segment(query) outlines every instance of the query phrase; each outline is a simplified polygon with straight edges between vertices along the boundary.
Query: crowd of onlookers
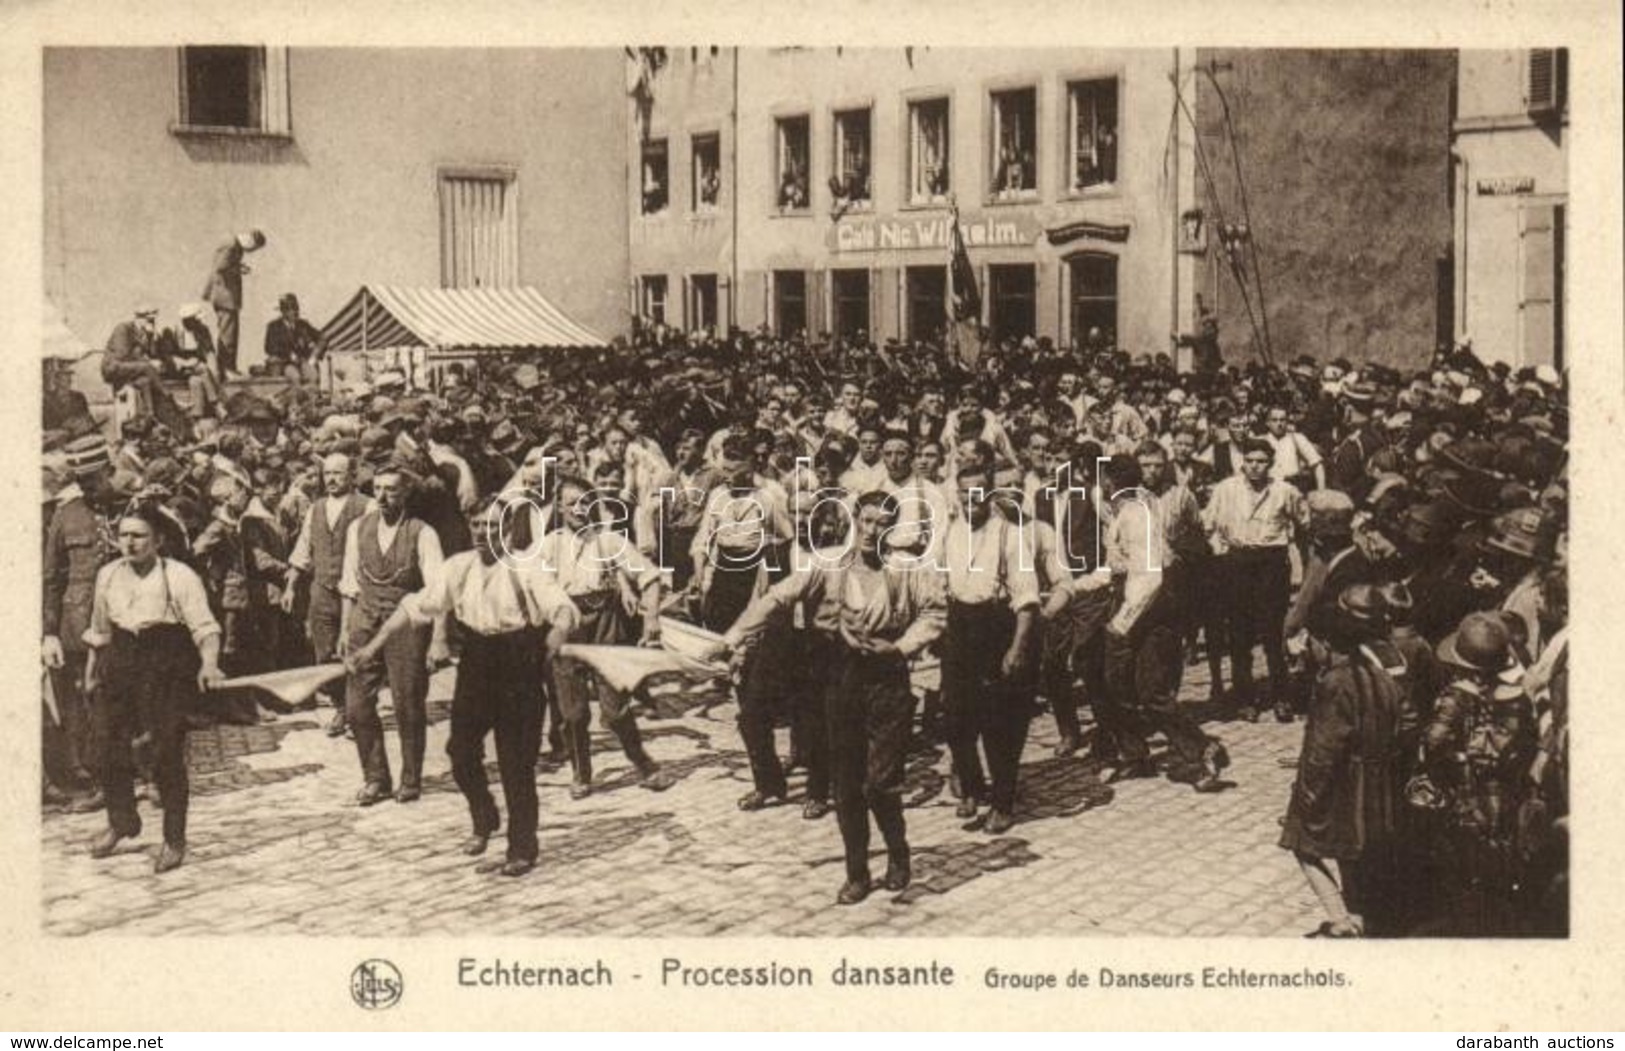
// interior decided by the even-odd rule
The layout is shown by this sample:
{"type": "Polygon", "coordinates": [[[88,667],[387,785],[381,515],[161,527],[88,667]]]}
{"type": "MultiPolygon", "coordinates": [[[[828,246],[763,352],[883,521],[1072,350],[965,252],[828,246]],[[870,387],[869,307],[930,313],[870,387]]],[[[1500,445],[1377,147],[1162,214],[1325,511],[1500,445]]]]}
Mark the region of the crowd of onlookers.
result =
{"type": "MultiPolygon", "coordinates": [[[[664,608],[720,631],[700,550],[717,528],[715,490],[761,494],[768,543],[814,548],[842,541],[863,493],[911,494],[922,508],[899,545],[929,551],[962,508],[961,483],[978,464],[1006,495],[995,508],[1061,557],[1037,570],[1042,641],[1034,644],[1037,692],[1056,720],[1060,756],[1100,762],[1103,782],[1164,773],[1207,789],[1222,787],[1222,748],[1180,752],[1175,715],[1198,710],[1203,720],[1304,719],[1305,741],[1281,836],[1328,910],[1322,934],[1561,933],[1567,926],[1566,392],[1555,370],[1482,363],[1465,345],[1401,367],[1299,356],[1280,366],[1210,360],[1181,373],[1170,358],[1027,339],[991,343],[968,368],[933,344],[733,334],[694,336],[654,327],[609,350],[485,358],[440,370],[435,390],[410,390],[399,373],[378,374],[359,392],[324,391],[296,369],[273,397],[226,384],[124,420],[110,437],[57,365],[47,364],[44,469],[47,801],[84,810],[99,805],[96,698],[85,694],[83,672],[98,569],[119,555],[118,521],[131,507],[148,509],[164,557],[193,567],[220,628],[219,666],[227,676],[294,667],[334,657],[312,641],[311,510],[336,493],[369,499],[378,476],[404,478],[404,515],[429,527],[446,557],[473,545],[467,515],[494,494],[523,493],[545,508],[569,488],[627,512],[589,516],[591,528],[624,532],[638,552],[663,564],[664,608]],[[1152,512],[1165,565],[1179,565],[1143,619],[1122,565],[1065,544],[1071,514],[1111,521],[1128,489],[1152,512]],[[1206,664],[1209,695],[1172,704],[1186,666],[1206,664]],[[1170,745],[1162,759],[1137,747],[1161,729],[1170,745]],[[1081,493],[1075,506],[1051,490],[1057,477],[1081,493]]],[[[192,721],[265,718],[252,692],[197,703],[192,721]]],[[[729,606],[730,617],[776,582],[765,575],[729,606]]],[[[920,733],[937,732],[938,699],[929,694],[920,733]]],[[[340,704],[332,730],[351,732],[340,704]]]]}

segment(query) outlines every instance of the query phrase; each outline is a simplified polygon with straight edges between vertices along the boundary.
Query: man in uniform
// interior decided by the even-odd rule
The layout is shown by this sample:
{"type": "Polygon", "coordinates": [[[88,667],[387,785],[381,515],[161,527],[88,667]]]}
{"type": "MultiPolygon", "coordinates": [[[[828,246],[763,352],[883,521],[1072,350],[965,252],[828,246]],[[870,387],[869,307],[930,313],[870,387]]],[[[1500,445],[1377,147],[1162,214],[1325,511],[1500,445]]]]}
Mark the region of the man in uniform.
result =
{"type": "MultiPolygon", "coordinates": [[[[409,475],[397,466],[387,465],[372,478],[376,508],[351,521],[345,533],[339,589],[342,600],[340,637],[355,648],[370,640],[406,596],[433,583],[442,566],[442,552],[435,531],[423,521],[406,515],[409,475]]],[[[377,692],[387,679],[391,692],[401,746],[401,780],[394,797],[402,804],[420,799],[422,766],[426,742],[426,698],[428,683],[428,655],[433,626],[415,623],[399,631],[354,664],[347,683],[346,719],[354,735],[365,779],[356,803],[369,807],[390,797],[392,780],[377,703],[377,692]]]]}
{"type": "MultiPolygon", "coordinates": [[[[79,804],[91,809],[99,797],[88,769],[92,764],[90,705],[81,687],[88,649],[82,637],[90,623],[98,569],[116,554],[99,504],[107,499],[111,467],[108,447],[101,435],[88,435],[71,442],[64,451],[74,480],[57,493],[45,539],[42,659],[50,674],[60,726],[60,740],[47,753],[64,782],[58,788],[79,788],[89,793],[79,804]]],[[[48,737],[53,725],[46,719],[48,737]]]]}

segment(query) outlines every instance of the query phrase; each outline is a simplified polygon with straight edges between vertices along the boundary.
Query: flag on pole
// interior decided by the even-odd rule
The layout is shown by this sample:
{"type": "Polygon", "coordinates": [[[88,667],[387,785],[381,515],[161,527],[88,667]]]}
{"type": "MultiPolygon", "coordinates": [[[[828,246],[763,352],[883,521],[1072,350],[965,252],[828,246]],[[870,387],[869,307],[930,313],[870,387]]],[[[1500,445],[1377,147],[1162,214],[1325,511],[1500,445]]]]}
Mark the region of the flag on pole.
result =
{"type": "Polygon", "coordinates": [[[974,368],[980,352],[979,324],[981,313],[981,301],[975,277],[961,231],[957,203],[952,206],[949,236],[949,256],[947,270],[946,320],[951,353],[967,368],[974,368]]]}

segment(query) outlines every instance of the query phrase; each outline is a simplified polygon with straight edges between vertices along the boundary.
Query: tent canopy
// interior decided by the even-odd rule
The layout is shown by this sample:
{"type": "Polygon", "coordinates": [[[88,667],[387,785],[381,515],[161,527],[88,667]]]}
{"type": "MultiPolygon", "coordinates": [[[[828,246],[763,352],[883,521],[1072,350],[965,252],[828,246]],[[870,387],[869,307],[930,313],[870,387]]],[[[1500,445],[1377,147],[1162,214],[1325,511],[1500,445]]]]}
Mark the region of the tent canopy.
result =
{"type": "Polygon", "coordinates": [[[44,358],[56,358],[79,361],[95,349],[78,337],[67,325],[59,309],[48,298],[43,301],[42,320],[42,353],[44,358]]]}
{"type": "Polygon", "coordinates": [[[543,348],[605,348],[609,341],[569,318],[533,287],[458,289],[363,286],[321,331],[330,352],[412,347],[488,350],[543,348]]]}

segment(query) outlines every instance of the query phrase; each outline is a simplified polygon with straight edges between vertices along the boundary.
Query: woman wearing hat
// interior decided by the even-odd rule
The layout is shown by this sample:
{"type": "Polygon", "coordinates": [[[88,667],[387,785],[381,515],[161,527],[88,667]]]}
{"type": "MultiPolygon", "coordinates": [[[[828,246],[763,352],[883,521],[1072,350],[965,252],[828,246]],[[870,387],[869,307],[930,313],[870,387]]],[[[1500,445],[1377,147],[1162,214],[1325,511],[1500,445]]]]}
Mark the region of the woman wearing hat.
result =
{"type": "Polygon", "coordinates": [[[1320,673],[1314,686],[1299,765],[1279,846],[1292,851],[1328,917],[1315,934],[1329,937],[1359,937],[1382,924],[1376,916],[1392,898],[1385,892],[1392,869],[1399,754],[1399,723],[1403,694],[1392,673],[1404,665],[1386,642],[1386,608],[1379,590],[1367,584],[1355,584],[1343,589],[1320,625],[1320,673]]]}
{"type": "Polygon", "coordinates": [[[1469,613],[1438,647],[1438,656],[1454,678],[1439,696],[1422,738],[1422,756],[1425,772],[1447,801],[1446,835],[1440,842],[1445,934],[1470,935],[1512,934],[1517,929],[1515,897],[1520,877],[1515,846],[1517,818],[1526,790],[1527,775],[1535,752],[1535,726],[1528,699],[1521,688],[1508,688],[1502,678],[1514,665],[1509,630],[1498,613],[1469,613]]]}

